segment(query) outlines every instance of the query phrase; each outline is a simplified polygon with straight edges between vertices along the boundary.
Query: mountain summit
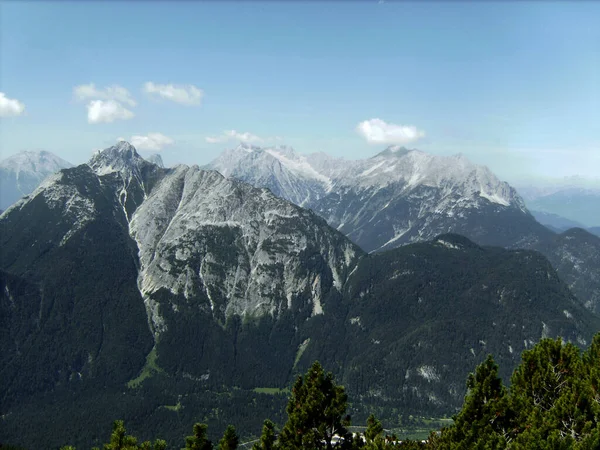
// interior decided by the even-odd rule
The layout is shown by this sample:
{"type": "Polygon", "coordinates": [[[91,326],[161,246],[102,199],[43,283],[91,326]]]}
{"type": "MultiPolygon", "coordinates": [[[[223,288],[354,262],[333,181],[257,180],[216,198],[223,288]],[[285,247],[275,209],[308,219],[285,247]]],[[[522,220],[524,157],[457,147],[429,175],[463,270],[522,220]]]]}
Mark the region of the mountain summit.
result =
{"type": "Polygon", "coordinates": [[[451,232],[462,234],[481,244],[515,247],[528,242],[536,242],[548,233],[528,212],[522,199],[510,185],[501,181],[486,167],[474,164],[462,155],[438,156],[417,150],[398,146],[391,146],[371,158],[353,161],[333,158],[323,154],[300,155],[288,148],[274,147],[262,148],[241,146],[227,151],[206,167],[220,171],[223,175],[240,179],[256,186],[269,188],[275,194],[302,206],[312,209],[368,252],[385,250],[407,243],[430,239],[442,233],[451,232]]]}
{"type": "Polygon", "coordinates": [[[125,172],[129,173],[133,172],[146,162],[137,152],[134,146],[125,141],[120,141],[115,145],[95,153],[87,164],[99,175],[102,175],[113,172],[125,172]]]}

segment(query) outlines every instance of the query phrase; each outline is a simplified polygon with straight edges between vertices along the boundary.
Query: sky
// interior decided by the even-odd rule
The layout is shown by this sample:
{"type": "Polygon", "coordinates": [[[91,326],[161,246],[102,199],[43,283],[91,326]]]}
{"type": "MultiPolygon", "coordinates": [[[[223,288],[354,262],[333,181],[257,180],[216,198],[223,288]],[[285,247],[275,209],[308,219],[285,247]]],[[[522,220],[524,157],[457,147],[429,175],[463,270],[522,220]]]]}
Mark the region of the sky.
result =
{"type": "Polygon", "coordinates": [[[299,153],[323,152],[348,159],[369,158],[394,143],[440,155],[463,153],[476,163],[485,164],[506,181],[571,176],[600,178],[600,2],[520,1],[498,3],[492,2],[358,0],[350,1],[143,1],[67,2],[5,0],[0,2],[0,159],[23,150],[48,150],[75,164],[87,161],[94,150],[111,146],[120,138],[132,142],[142,155],[159,152],[167,165],[178,163],[203,165],[241,141],[263,146],[290,145],[299,153]]]}

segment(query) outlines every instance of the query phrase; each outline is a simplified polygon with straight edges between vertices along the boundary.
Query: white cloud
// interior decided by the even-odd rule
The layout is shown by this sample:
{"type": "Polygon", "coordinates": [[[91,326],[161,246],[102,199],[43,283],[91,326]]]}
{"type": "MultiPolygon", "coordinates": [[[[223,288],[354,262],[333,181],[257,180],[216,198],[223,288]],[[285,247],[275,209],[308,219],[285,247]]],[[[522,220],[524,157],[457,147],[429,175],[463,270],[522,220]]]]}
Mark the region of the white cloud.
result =
{"type": "Polygon", "coordinates": [[[145,83],[143,88],[145,93],[152,95],[156,95],[162,98],[186,105],[199,105],[204,94],[202,90],[193,85],[156,84],[152,82],[145,83]]]}
{"type": "MultiPolygon", "coordinates": [[[[160,133],[149,133],[145,136],[139,135],[133,135],[129,141],[137,150],[158,151],[162,150],[165,147],[171,145],[175,143],[174,139],[171,138],[160,133]]],[[[121,138],[117,138],[117,142],[126,140],[121,138]]]]}
{"type": "Polygon", "coordinates": [[[22,115],[25,109],[25,105],[21,102],[15,99],[11,99],[6,97],[5,93],[0,92],[0,117],[4,117],[17,116],[22,115]]]}
{"type": "Polygon", "coordinates": [[[126,89],[118,85],[114,85],[106,87],[103,89],[97,89],[94,83],[92,83],[85,85],[81,85],[75,86],[73,90],[75,98],[80,101],[91,99],[98,100],[98,99],[105,100],[112,100],[132,107],[136,106],[136,102],[130,92],[126,89]]]}
{"type": "MultiPolygon", "coordinates": [[[[229,141],[236,140],[248,143],[258,143],[263,142],[266,140],[273,140],[273,138],[264,139],[252,134],[248,132],[241,133],[234,130],[230,130],[228,131],[224,131],[222,135],[218,136],[210,137],[205,138],[206,142],[211,143],[220,143],[229,141]]],[[[280,138],[274,138],[280,141],[280,138]]]]}
{"type": "Polygon", "coordinates": [[[412,125],[399,125],[387,123],[380,119],[376,118],[364,121],[358,124],[356,130],[362,136],[370,143],[379,144],[392,144],[403,145],[417,140],[425,136],[425,133],[412,125]]]}
{"type": "Polygon", "coordinates": [[[88,114],[88,123],[92,124],[103,123],[110,123],[116,120],[126,120],[134,117],[134,113],[126,108],[118,102],[113,100],[109,100],[105,101],[101,100],[93,100],[87,104],[88,114]]]}

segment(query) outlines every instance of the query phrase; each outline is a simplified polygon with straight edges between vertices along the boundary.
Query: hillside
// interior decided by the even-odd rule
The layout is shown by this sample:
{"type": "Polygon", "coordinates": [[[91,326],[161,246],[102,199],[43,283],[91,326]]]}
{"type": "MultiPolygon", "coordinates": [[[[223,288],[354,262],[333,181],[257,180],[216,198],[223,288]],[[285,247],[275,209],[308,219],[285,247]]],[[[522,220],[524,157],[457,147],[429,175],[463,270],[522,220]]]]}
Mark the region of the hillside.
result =
{"type": "Polygon", "coordinates": [[[492,350],[508,371],[517,363],[518,353],[544,336],[562,336],[583,346],[600,326],[600,321],[579,304],[543,256],[534,252],[481,247],[463,237],[445,234],[431,241],[368,255],[313,213],[274,196],[268,191],[194,167],[161,168],[142,159],[131,145],[121,143],[94,156],[87,164],[61,171],[0,216],[3,252],[0,256],[1,308],[0,413],[0,435],[35,448],[69,441],[77,445],[93,445],[116,416],[125,419],[142,439],[164,429],[179,437],[197,420],[205,420],[219,433],[230,420],[244,433],[258,429],[264,417],[281,418],[283,397],[277,394],[316,359],[331,368],[357,400],[352,410],[359,421],[374,409],[383,418],[396,421],[400,413],[449,414],[461,404],[465,376],[492,350]],[[46,417],[56,417],[56,427],[70,416],[69,427],[59,433],[46,417]]]}

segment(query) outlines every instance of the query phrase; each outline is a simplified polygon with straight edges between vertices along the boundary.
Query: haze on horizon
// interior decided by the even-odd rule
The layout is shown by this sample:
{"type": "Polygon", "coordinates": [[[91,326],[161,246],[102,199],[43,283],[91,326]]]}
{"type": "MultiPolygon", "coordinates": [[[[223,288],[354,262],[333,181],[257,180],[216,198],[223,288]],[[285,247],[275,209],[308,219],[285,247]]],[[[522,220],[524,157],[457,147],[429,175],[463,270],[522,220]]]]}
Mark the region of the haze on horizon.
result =
{"type": "Polygon", "coordinates": [[[159,152],[168,166],[176,163],[205,164],[240,141],[262,146],[288,144],[301,153],[323,152],[348,159],[367,158],[395,144],[443,155],[462,153],[474,162],[486,165],[502,178],[510,181],[573,177],[598,180],[600,163],[600,27],[600,4],[593,2],[437,2],[163,2],[6,2],[0,4],[0,160],[23,150],[48,150],[75,164],[87,161],[95,149],[111,146],[119,139],[127,139],[143,154],[159,152]]]}

